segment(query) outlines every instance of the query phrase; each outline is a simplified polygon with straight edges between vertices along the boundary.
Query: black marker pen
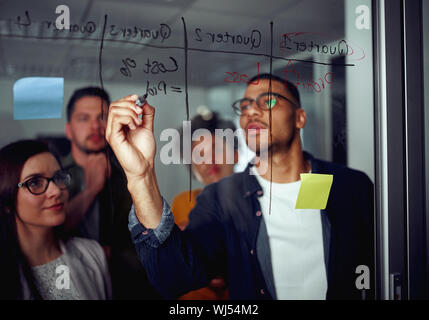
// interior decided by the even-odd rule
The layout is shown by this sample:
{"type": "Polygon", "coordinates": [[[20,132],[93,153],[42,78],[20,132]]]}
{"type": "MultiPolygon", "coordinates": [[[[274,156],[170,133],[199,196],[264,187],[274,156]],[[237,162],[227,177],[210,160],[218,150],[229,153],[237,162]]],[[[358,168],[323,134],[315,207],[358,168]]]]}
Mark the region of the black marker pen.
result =
{"type": "Polygon", "coordinates": [[[143,95],[138,97],[138,98],[135,103],[137,106],[141,107],[146,103],[146,99],[148,95],[147,93],[143,95]]]}

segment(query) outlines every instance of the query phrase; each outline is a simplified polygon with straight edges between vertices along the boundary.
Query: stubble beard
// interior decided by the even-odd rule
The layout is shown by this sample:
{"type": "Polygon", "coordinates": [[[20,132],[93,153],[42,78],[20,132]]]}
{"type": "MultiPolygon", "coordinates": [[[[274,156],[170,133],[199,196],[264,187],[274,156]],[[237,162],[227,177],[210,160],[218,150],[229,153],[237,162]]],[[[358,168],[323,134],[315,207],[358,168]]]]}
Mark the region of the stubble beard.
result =
{"type": "Polygon", "coordinates": [[[269,155],[271,156],[280,151],[284,152],[285,151],[290,150],[297,134],[296,130],[292,130],[292,133],[286,144],[279,144],[274,142],[274,143],[270,141],[270,136],[268,135],[267,147],[260,148],[262,147],[262,146],[259,140],[257,144],[256,142],[256,150],[252,150],[255,152],[256,156],[261,157],[261,155],[265,152],[269,155]]]}
{"type": "Polygon", "coordinates": [[[86,154],[87,155],[93,154],[97,154],[105,151],[107,147],[107,145],[104,145],[103,147],[96,149],[89,149],[87,148],[83,145],[77,142],[75,142],[76,147],[82,152],[86,154]]]}

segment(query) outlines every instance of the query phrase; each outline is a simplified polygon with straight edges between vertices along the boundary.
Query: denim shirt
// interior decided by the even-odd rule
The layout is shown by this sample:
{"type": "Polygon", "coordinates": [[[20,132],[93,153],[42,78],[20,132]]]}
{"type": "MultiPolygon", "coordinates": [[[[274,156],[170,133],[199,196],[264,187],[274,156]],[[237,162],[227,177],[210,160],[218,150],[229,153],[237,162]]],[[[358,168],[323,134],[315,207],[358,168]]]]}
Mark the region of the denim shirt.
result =
{"type": "MultiPolygon", "coordinates": [[[[163,211],[160,224],[154,229],[147,229],[138,221],[133,206],[129,216],[129,228],[139,256],[154,286],[167,298],[175,298],[186,292],[205,286],[214,277],[220,275],[227,279],[230,299],[276,299],[267,231],[258,198],[263,195],[262,189],[254,176],[249,173],[250,164],[244,172],[235,174],[205,188],[197,199],[197,203],[190,215],[190,222],[183,232],[174,223],[174,218],[167,202],[163,199],[163,211]]],[[[374,289],[373,282],[374,259],[373,244],[373,186],[367,176],[361,172],[338,165],[314,159],[310,154],[304,153],[305,158],[310,160],[313,173],[334,174],[334,179],[326,209],[321,212],[324,252],[328,283],[327,299],[360,299],[363,293],[356,288],[356,266],[367,265],[371,271],[371,288],[365,292],[366,298],[372,298],[374,289]]]]}

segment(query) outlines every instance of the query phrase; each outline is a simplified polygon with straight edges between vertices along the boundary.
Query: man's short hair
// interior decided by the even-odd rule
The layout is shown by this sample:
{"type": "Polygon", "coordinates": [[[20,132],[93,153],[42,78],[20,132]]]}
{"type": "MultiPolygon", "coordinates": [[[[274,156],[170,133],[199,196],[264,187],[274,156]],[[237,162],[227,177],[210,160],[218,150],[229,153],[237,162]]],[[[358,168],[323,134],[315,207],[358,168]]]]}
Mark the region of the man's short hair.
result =
{"type": "Polygon", "coordinates": [[[79,89],[75,90],[68,103],[67,108],[67,122],[70,122],[75,106],[76,101],[83,97],[89,96],[93,96],[101,98],[104,101],[109,105],[110,103],[110,98],[108,93],[103,89],[99,87],[86,87],[79,89]]]}
{"type": "Polygon", "coordinates": [[[275,75],[267,73],[263,73],[255,76],[251,78],[248,82],[250,83],[258,81],[258,79],[262,80],[263,79],[267,79],[267,80],[271,79],[273,81],[277,81],[283,84],[288,91],[296,101],[299,107],[300,106],[301,106],[300,96],[299,92],[297,88],[294,84],[287,80],[275,75]]]}

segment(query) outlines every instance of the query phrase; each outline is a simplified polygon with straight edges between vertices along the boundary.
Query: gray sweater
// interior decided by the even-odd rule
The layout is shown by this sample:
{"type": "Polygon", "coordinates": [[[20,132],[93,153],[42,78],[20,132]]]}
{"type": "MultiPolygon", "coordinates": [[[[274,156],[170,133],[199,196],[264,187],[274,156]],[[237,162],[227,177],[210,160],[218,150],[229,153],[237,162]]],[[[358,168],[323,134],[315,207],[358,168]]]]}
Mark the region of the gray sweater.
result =
{"type": "MultiPolygon", "coordinates": [[[[111,299],[112,295],[111,282],[106,258],[102,247],[94,240],[79,238],[70,238],[66,243],[60,242],[60,247],[63,254],[56,259],[46,264],[32,268],[37,287],[43,298],[49,300],[68,300],[72,299],[89,300],[102,300],[111,299]]],[[[21,275],[21,280],[23,287],[23,299],[28,300],[33,299],[31,292],[22,274],[21,275]]]]}

